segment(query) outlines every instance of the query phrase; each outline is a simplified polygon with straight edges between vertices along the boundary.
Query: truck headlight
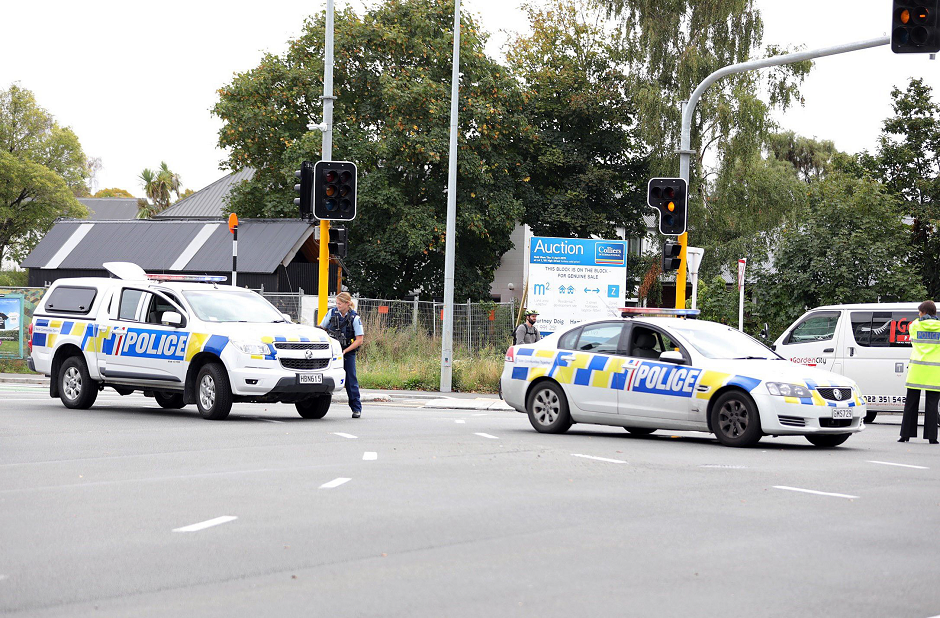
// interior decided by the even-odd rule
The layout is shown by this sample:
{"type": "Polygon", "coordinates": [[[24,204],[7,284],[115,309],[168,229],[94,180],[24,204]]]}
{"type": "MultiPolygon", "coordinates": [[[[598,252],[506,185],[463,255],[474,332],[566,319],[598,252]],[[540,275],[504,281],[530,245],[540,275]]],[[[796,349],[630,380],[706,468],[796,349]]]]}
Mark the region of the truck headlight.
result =
{"type": "Polygon", "coordinates": [[[239,341],[233,340],[229,342],[237,349],[245,354],[254,355],[266,355],[270,354],[270,350],[267,344],[257,341],[239,341]]]}
{"type": "Polygon", "coordinates": [[[804,386],[796,384],[773,382],[765,382],[769,394],[777,396],[786,396],[802,398],[807,398],[811,397],[810,391],[804,386]]]}

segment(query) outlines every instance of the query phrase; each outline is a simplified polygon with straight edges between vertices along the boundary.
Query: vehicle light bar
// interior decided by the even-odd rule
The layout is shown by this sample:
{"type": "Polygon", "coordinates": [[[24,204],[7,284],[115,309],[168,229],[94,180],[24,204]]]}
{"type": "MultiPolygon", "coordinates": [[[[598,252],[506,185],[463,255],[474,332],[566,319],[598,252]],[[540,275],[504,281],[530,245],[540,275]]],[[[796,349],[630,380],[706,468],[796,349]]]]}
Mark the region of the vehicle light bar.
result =
{"type": "Polygon", "coordinates": [[[208,275],[196,275],[174,274],[147,274],[147,278],[151,280],[164,281],[175,281],[198,282],[210,283],[219,282],[223,282],[227,280],[227,276],[219,275],[214,276],[208,275]]]}
{"type": "Polygon", "coordinates": [[[700,310],[696,309],[678,309],[662,308],[640,307],[627,307],[620,309],[621,313],[621,317],[627,317],[639,315],[649,317],[696,317],[700,315],[700,310]]]}

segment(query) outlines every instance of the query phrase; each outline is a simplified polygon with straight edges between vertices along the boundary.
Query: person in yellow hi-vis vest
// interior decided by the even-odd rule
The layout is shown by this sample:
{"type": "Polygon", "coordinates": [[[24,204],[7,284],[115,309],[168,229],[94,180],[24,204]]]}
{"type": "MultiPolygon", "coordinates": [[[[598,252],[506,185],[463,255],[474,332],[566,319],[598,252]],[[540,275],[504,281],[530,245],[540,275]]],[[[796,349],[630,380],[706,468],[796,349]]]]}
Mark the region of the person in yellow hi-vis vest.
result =
{"type": "Polygon", "coordinates": [[[925,301],[918,306],[919,318],[910,324],[909,331],[912,350],[908,370],[906,388],[906,398],[901,427],[899,442],[907,442],[912,437],[916,437],[920,391],[924,390],[926,394],[924,426],[924,438],[929,440],[929,444],[938,444],[938,404],[940,404],[940,320],[936,317],[937,310],[934,301],[925,301]]]}

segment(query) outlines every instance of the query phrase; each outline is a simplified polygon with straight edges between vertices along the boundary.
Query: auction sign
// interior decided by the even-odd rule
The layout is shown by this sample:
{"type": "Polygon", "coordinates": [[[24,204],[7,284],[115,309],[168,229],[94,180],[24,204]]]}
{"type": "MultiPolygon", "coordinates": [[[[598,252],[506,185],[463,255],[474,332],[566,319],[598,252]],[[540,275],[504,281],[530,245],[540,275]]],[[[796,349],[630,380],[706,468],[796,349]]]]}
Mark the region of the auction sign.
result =
{"type": "Polygon", "coordinates": [[[594,239],[531,237],[527,258],[528,288],[527,308],[540,312],[535,326],[545,335],[580,323],[620,317],[622,309],[625,305],[626,259],[626,242],[594,239]]]}
{"type": "Polygon", "coordinates": [[[22,322],[23,310],[23,297],[19,295],[0,296],[0,359],[18,359],[23,358],[23,326],[22,322]]]}

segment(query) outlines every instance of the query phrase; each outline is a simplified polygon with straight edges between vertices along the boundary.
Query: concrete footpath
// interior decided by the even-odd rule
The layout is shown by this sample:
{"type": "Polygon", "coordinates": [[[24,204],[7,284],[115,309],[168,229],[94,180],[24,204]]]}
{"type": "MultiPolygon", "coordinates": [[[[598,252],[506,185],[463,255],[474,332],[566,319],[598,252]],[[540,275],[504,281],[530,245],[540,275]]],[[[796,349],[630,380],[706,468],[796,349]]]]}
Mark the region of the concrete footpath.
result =
{"type": "MultiPolygon", "coordinates": [[[[377,402],[393,402],[435,409],[490,410],[511,411],[512,409],[495,394],[463,393],[445,393],[429,391],[383,390],[363,389],[361,393],[362,403],[377,402]]],[[[20,374],[0,373],[0,385],[5,384],[35,385],[48,387],[49,379],[44,376],[33,374],[20,374]]],[[[348,403],[348,399],[344,391],[339,391],[332,396],[335,403],[348,403]]]]}

